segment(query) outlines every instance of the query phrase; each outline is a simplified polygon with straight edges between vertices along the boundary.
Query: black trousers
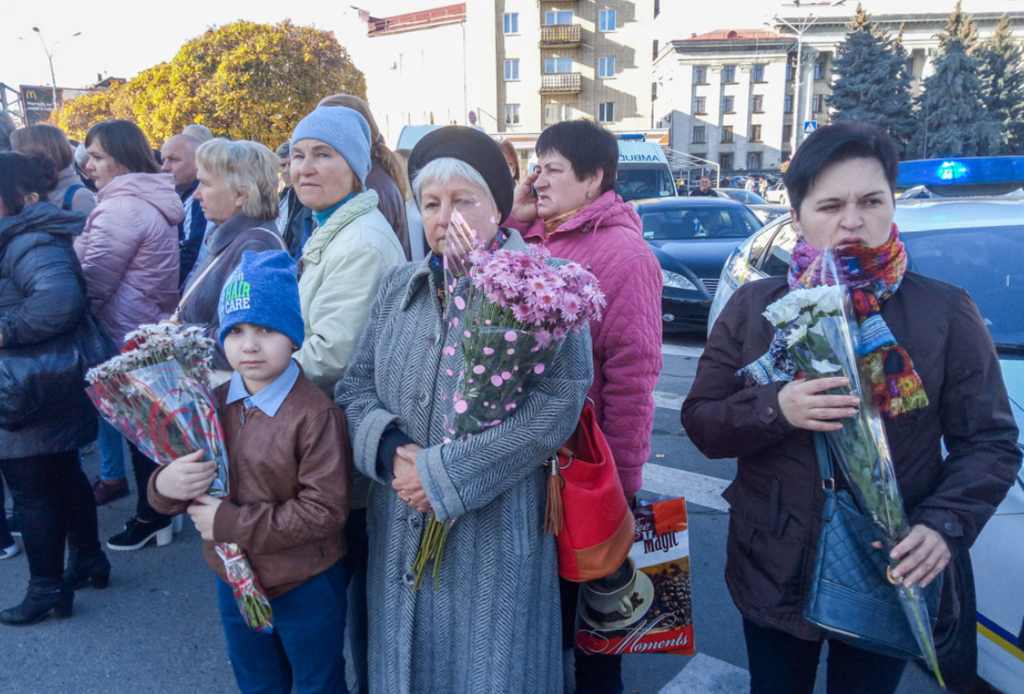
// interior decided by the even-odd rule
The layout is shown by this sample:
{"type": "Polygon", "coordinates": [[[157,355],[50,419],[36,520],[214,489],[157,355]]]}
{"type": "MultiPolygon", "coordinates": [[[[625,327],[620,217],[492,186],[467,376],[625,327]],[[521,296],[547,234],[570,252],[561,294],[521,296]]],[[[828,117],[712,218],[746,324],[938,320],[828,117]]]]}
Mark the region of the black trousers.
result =
{"type": "Polygon", "coordinates": [[[144,522],[162,521],[170,518],[154,511],[148,501],[148,496],[147,492],[149,479],[158,466],[158,465],[145,455],[133,444],[129,441],[128,446],[137,488],[137,500],[136,517],[144,522]]]}
{"type": "MultiPolygon", "coordinates": [[[[811,694],[814,688],[823,642],[806,641],[778,630],[759,626],[744,619],[744,629],[751,679],[751,694],[811,694]]],[[[877,654],[829,639],[827,670],[827,694],[895,694],[907,661],[877,654]]]]}
{"type": "MultiPolygon", "coordinates": [[[[600,654],[588,655],[575,648],[574,652],[575,672],[575,694],[621,694],[624,690],[622,678],[622,656],[600,654]]],[[[563,649],[574,648],[575,638],[575,622],[579,592],[579,584],[559,578],[562,619],[563,649]]]]}
{"type": "Polygon", "coordinates": [[[18,513],[18,521],[32,577],[61,579],[64,569],[65,543],[78,552],[80,557],[87,559],[100,552],[95,501],[90,484],[80,466],[77,449],[65,452],[13,459],[0,460],[0,468],[10,488],[18,513]]]}
{"type": "Polygon", "coordinates": [[[4,484],[2,474],[0,474],[0,549],[4,549],[14,544],[14,539],[9,530],[6,519],[4,484]]]}

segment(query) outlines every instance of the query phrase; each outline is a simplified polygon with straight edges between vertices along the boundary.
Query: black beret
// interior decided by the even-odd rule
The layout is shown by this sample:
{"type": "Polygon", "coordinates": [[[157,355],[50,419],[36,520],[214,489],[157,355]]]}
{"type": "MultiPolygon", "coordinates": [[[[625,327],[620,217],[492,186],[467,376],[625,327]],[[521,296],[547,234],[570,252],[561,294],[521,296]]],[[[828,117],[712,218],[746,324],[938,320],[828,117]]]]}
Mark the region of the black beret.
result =
{"type": "Polygon", "coordinates": [[[417,143],[411,153],[408,167],[410,180],[415,180],[416,175],[431,161],[442,158],[452,158],[465,162],[478,172],[487,184],[501,215],[500,223],[504,223],[511,213],[515,186],[508,163],[500,146],[488,135],[473,128],[462,126],[446,126],[430,132],[417,143]]]}

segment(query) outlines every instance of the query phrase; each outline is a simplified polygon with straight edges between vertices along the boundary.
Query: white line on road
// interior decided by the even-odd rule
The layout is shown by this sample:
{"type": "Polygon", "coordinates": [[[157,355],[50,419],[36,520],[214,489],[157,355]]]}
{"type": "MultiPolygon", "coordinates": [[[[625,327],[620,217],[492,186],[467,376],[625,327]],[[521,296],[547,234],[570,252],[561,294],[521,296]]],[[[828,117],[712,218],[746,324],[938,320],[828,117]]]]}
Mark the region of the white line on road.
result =
{"type": "Polygon", "coordinates": [[[656,407],[679,411],[686,397],[660,391],[653,391],[653,397],[656,407]]]}
{"type": "Polygon", "coordinates": [[[681,470],[654,463],[648,463],[643,467],[644,483],[643,488],[648,491],[674,497],[684,496],[688,503],[726,512],[730,505],[720,496],[731,481],[689,471],[681,470]]]}
{"type": "Polygon", "coordinates": [[[660,690],[660,694],[687,694],[691,693],[710,694],[734,694],[749,691],[750,685],[750,677],[748,671],[726,662],[698,652],[675,678],[660,690]]]}
{"type": "Polygon", "coordinates": [[[662,344],[662,354],[664,355],[699,358],[703,353],[703,347],[698,347],[670,344],[662,344]]]}

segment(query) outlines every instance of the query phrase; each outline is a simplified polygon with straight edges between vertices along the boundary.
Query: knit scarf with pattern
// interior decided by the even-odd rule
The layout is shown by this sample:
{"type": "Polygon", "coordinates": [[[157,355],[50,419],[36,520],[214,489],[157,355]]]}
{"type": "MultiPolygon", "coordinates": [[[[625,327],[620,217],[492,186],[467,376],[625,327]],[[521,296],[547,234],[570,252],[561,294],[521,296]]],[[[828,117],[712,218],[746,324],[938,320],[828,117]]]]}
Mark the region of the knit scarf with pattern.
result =
{"type": "MultiPolygon", "coordinates": [[[[884,418],[891,419],[928,405],[928,399],[919,376],[908,353],[900,346],[882,317],[880,306],[898,290],[907,267],[907,253],[894,223],[888,241],[880,247],[870,247],[861,244],[841,247],[834,254],[840,274],[849,290],[852,308],[859,332],[857,356],[861,372],[870,384],[873,403],[884,418]]],[[[769,352],[737,373],[751,386],[794,379],[795,367],[789,358],[782,331],[777,331],[769,352]]],[[[815,286],[823,282],[834,285],[835,279],[821,268],[826,261],[825,252],[808,244],[801,238],[792,252],[788,281],[791,289],[815,286]]]]}

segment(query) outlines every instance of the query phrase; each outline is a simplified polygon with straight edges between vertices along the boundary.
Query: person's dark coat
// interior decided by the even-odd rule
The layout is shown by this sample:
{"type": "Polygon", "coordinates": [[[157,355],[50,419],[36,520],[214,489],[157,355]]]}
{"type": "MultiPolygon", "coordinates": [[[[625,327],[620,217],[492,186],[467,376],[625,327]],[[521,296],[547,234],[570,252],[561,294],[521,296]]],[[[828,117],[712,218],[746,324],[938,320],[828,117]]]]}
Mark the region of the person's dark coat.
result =
{"type": "Polygon", "coordinates": [[[366,179],[365,187],[376,191],[378,196],[378,208],[398,238],[406,260],[411,260],[408,224],[405,202],[397,185],[380,161],[373,158],[371,169],[366,179]]]}
{"type": "Polygon", "coordinates": [[[302,244],[311,234],[313,227],[313,221],[312,210],[301,203],[294,188],[289,186],[282,193],[282,197],[286,197],[289,212],[284,229],[279,230],[285,242],[289,255],[295,259],[299,258],[302,244]]]}
{"type": "MultiPolygon", "coordinates": [[[[772,278],[744,285],[731,297],[709,336],[692,388],[680,415],[689,438],[708,458],[739,458],[736,478],[722,495],[731,505],[725,578],[738,609],[750,621],[806,639],[820,639],[821,633],[801,616],[816,557],[824,495],[814,452],[812,432],[791,427],[779,410],[778,393],[784,383],[746,388],[735,372],[766,353],[775,330],[761,314],[767,306],[789,292],[785,278],[772,278]]],[[[911,525],[922,524],[939,532],[954,553],[969,549],[1012,485],[1021,462],[1017,433],[993,342],[973,301],[963,289],[907,272],[898,291],[882,305],[882,315],[900,345],[909,353],[927,391],[929,406],[884,423],[899,483],[911,525]],[[943,462],[943,437],[949,454],[943,462]]]]}
{"type": "MultiPolygon", "coordinates": [[[[0,360],[7,349],[45,341],[63,333],[74,331],[82,320],[87,302],[85,281],[72,244],[74,237],[82,233],[86,217],[80,213],[64,211],[49,202],[41,202],[26,207],[21,213],[0,219],[0,332],[3,336],[0,360]]],[[[80,398],[68,402],[54,413],[13,431],[0,429],[0,459],[12,459],[73,450],[96,438],[97,427],[96,414],[85,393],[83,384],[80,398]]]]}

